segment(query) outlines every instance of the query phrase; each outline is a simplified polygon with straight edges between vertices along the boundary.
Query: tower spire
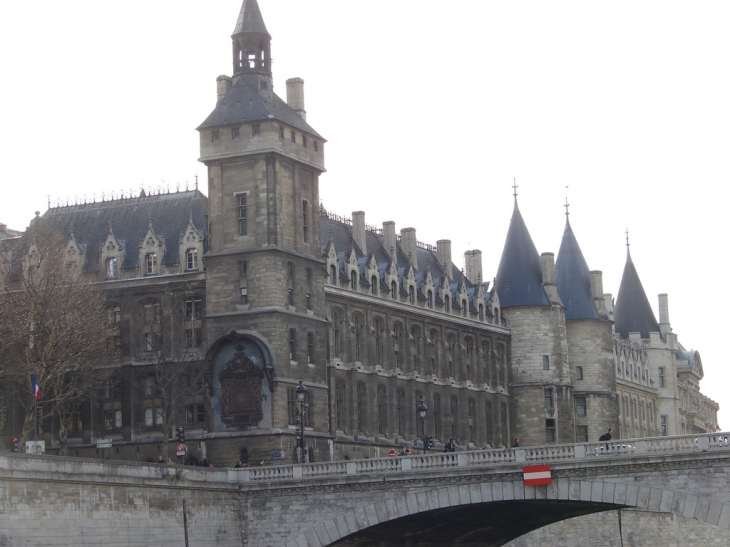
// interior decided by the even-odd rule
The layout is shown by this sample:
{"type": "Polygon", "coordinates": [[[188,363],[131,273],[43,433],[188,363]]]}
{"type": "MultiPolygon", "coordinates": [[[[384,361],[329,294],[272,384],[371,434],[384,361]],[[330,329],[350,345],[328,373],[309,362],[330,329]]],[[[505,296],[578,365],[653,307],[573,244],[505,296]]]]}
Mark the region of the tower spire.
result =
{"type": "Polygon", "coordinates": [[[237,23],[232,36],[233,44],[233,77],[234,83],[244,77],[250,85],[266,98],[270,98],[272,87],[271,56],[271,37],[266,28],[257,0],[243,0],[237,23]]]}

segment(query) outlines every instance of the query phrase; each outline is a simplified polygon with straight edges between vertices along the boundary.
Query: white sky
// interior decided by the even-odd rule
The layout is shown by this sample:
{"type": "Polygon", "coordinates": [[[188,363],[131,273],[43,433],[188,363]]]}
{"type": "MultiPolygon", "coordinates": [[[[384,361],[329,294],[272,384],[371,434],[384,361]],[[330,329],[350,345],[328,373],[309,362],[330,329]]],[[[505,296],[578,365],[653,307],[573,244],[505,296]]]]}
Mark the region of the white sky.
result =
{"type": "MultiPolygon", "coordinates": [[[[730,99],[730,3],[725,1],[598,2],[450,0],[258,0],[273,42],[275,89],[283,98],[286,78],[303,77],[309,121],[326,139],[327,173],[321,177],[321,196],[327,209],[345,215],[364,209],[368,225],[394,219],[397,229],[413,226],[420,241],[452,240],[455,263],[463,263],[463,251],[476,248],[483,250],[485,280],[495,276],[512,210],[512,179],[517,178],[520,208],[539,252],[558,252],[565,222],[563,203],[569,197],[572,226],[590,268],[604,271],[604,290],[616,295],[625,261],[625,229],[630,231],[632,257],[658,318],[656,294],[668,292],[672,325],[684,347],[700,350],[704,366],[703,392],[721,404],[720,426],[730,427],[730,375],[722,339],[727,262],[730,99]]],[[[231,72],[230,39],[242,0],[128,0],[124,2],[30,0],[0,3],[0,97],[3,198],[0,202],[0,222],[22,230],[36,211],[46,211],[47,196],[71,200],[161,184],[192,183],[197,173],[206,192],[204,167],[198,163],[198,126],[215,106],[215,76],[231,72]]]]}

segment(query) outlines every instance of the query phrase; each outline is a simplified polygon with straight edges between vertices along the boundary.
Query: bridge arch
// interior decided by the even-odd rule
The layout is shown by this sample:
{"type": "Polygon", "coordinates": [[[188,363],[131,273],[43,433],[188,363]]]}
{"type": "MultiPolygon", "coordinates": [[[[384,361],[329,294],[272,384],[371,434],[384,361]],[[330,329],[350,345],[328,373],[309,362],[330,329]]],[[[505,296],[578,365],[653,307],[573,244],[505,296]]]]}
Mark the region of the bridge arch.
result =
{"type": "Polygon", "coordinates": [[[726,530],[730,525],[730,502],[723,502],[704,495],[694,495],[670,489],[639,484],[628,484],[615,477],[578,479],[560,478],[547,487],[525,487],[521,475],[514,478],[427,488],[371,503],[365,503],[331,516],[303,531],[286,543],[286,547],[325,547],[329,546],[350,547],[382,546],[390,538],[398,547],[441,545],[446,541],[465,547],[496,547],[538,528],[566,519],[593,513],[624,508],[634,508],[673,514],[707,523],[726,530]]]}

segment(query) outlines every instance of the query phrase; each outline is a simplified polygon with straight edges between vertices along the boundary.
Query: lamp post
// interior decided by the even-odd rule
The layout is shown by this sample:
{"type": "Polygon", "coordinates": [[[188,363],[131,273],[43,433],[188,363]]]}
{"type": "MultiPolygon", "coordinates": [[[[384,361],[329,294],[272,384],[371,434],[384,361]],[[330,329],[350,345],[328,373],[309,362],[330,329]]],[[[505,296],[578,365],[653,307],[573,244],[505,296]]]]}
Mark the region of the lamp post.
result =
{"type": "Polygon", "coordinates": [[[304,434],[304,420],[306,409],[309,405],[305,402],[307,389],[303,384],[303,380],[299,380],[299,384],[296,389],[296,397],[299,404],[298,414],[296,418],[299,430],[299,444],[300,452],[299,463],[305,463],[306,459],[305,453],[304,434]]]}
{"type": "Polygon", "coordinates": [[[417,408],[418,415],[420,416],[422,423],[422,433],[423,435],[422,440],[423,444],[424,454],[428,453],[429,445],[428,447],[431,437],[426,435],[425,424],[425,420],[427,413],[427,407],[422,399],[420,404],[417,408]]]}

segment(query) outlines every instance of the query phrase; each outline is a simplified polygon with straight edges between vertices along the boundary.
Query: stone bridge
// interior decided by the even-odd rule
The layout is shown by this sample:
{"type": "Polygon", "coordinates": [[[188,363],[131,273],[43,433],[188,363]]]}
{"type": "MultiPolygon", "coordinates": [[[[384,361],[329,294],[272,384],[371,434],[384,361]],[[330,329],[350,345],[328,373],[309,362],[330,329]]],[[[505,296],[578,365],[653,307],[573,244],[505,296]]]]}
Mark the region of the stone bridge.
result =
{"type": "Polygon", "coordinates": [[[230,470],[18,455],[0,458],[0,546],[33,545],[86,545],[119,546],[167,544],[194,547],[212,546],[285,547],[356,546],[498,546],[532,530],[572,517],[621,508],[639,508],[701,521],[724,530],[730,529],[730,448],[727,434],[711,434],[497,450],[490,450],[405,457],[230,470]],[[543,486],[524,486],[522,467],[533,464],[549,464],[553,483],[543,486]]]}

